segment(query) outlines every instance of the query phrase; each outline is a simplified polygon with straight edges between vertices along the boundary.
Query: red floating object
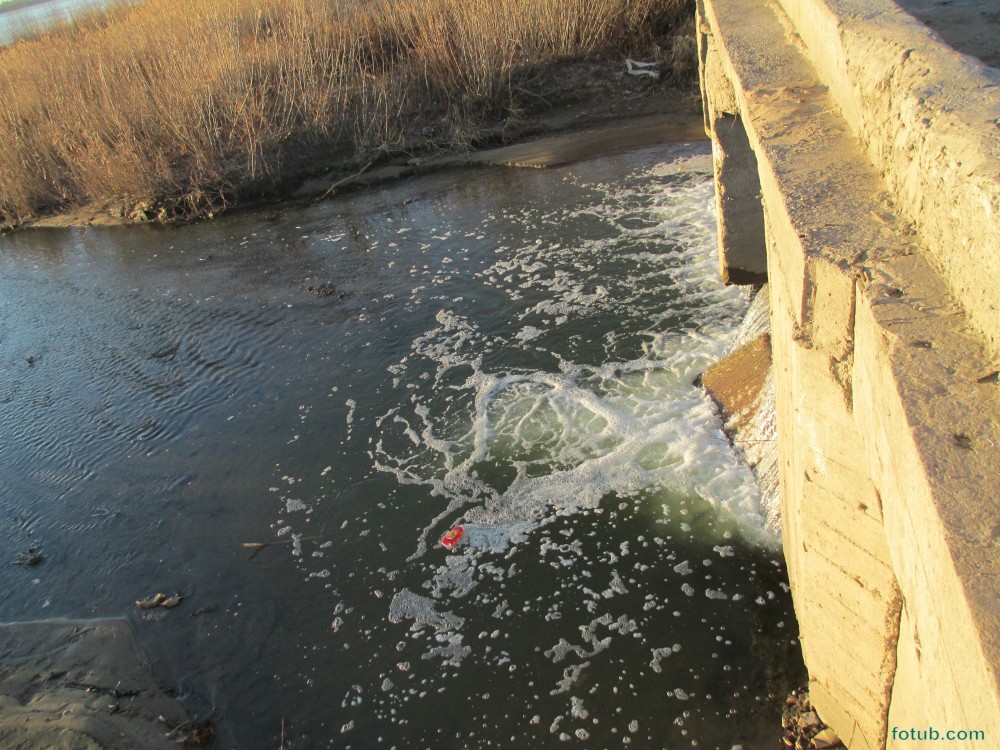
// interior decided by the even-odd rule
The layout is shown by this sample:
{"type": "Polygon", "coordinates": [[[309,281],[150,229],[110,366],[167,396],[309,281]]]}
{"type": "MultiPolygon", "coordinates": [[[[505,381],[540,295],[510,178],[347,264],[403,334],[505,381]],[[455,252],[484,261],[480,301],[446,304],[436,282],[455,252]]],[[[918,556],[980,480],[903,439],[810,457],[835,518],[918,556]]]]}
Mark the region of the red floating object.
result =
{"type": "Polygon", "coordinates": [[[461,526],[455,526],[446,533],[443,536],[440,541],[441,545],[447,548],[452,548],[458,544],[464,534],[464,528],[461,526]]]}

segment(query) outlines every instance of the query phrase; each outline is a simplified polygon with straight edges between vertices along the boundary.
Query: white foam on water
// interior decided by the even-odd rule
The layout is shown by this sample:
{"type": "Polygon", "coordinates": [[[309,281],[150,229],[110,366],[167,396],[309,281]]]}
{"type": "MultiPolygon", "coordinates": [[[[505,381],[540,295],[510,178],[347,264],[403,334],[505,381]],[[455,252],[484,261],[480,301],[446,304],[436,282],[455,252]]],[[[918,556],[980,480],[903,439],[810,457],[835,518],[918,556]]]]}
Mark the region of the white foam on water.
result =
{"type": "Polygon", "coordinates": [[[438,612],[435,608],[435,602],[431,599],[418,595],[405,588],[395,594],[389,608],[389,618],[391,622],[399,623],[405,620],[412,620],[411,630],[416,631],[429,627],[439,633],[446,633],[460,628],[465,623],[463,618],[448,612],[438,612]]]}
{"type": "MultiPolygon", "coordinates": [[[[735,519],[746,538],[771,545],[754,476],[731,450],[713,404],[692,381],[730,348],[747,302],[739,289],[724,287],[718,279],[712,190],[709,178],[693,175],[684,182],[586,186],[599,194],[586,208],[538,208],[523,220],[537,235],[501,246],[476,275],[489,291],[506,299],[501,321],[484,316],[471,290],[458,297],[447,276],[425,265],[409,302],[440,305],[432,322],[389,369],[393,383],[376,405],[345,400],[347,436],[365,427],[373,466],[404,484],[426,489],[405,498],[437,497],[411,515],[423,529],[400,576],[428,597],[387,585],[388,620],[411,631],[389,649],[391,663],[367,684],[368,696],[380,706],[409,700],[408,680],[428,675],[420,684],[451,677],[441,667],[467,664],[506,671],[538,669],[517,647],[516,630],[534,621],[545,639],[536,641],[550,671],[535,689],[565,702],[550,729],[561,738],[589,739],[588,730],[564,725],[585,720],[609,664],[639,648],[638,668],[682,681],[689,671],[679,643],[655,649],[656,619],[677,617],[730,599],[731,581],[712,580],[698,560],[709,550],[720,567],[740,549],[714,537],[696,557],[677,548],[679,526],[684,541],[706,530],[717,515],[735,519]],[[563,517],[603,512],[610,528],[655,508],[646,533],[592,554],[584,519],[563,517]],[[558,584],[538,598],[508,559],[518,551],[520,568],[540,562],[557,570],[558,584]],[[536,236],[576,219],[598,228],[580,241],[536,236]],[[465,527],[459,547],[446,552],[435,541],[455,523],[465,527]],[[642,598],[651,577],[666,574],[672,585],[642,598]],[[523,560],[528,539],[538,560],[523,560]],[[578,621],[579,637],[563,634],[578,621]]],[[[334,612],[331,632],[369,634],[362,617],[334,612]]],[[[304,520],[312,508],[286,495],[284,511],[304,520]]],[[[527,697],[525,723],[543,721],[527,697]]],[[[653,167],[652,174],[675,175],[676,163],[653,167]]],[[[699,697],[673,686],[669,693],[680,700],[699,697]]],[[[361,704],[360,691],[347,702],[361,704]]]]}
{"type": "Polygon", "coordinates": [[[419,635],[429,627],[433,632],[433,640],[439,645],[432,645],[423,655],[423,659],[439,658],[447,665],[457,667],[461,665],[463,659],[471,653],[471,647],[463,644],[464,637],[458,632],[464,624],[465,619],[447,611],[437,611],[434,600],[414,593],[405,588],[395,594],[389,608],[389,622],[400,623],[408,620],[412,621],[410,631],[419,635]]]}
{"type": "Polygon", "coordinates": [[[427,485],[433,493],[450,500],[442,518],[473,502],[479,505],[466,511],[462,520],[473,528],[468,544],[500,552],[509,542],[518,543],[549,514],[561,515],[595,507],[609,494],[630,495],[660,487],[699,496],[741,520],[752,535],[762,529],[759,493],[750,472],[733,454],[722,432],[714,406],[702,392],[690,386],[690,378],[707,364],[710,343],[685,335],[686,344],[704,345],[700,363],[687,347],[671,342],[679,356],[596,368],[566,364],[562,373],[489,374],[482,371],[476,362],[461,361],[473,371],[463,385],[474,393],[469,430],[457,440],[444,437],[429,409],[418,406],[410,418],[395,415],[409,438],[420,435],[419,456],[392,456],[380,441],[376,447],[376,467],[395,474],[401,482],[427,485]],[[476,467],[484,463],[504,463],[514,469],[515,475],[506,487],[496,488],[479,479],[476,467]]]}
{"type": "Polygon", "coordinates": [[[663,648],[656,648],[652,649],[652,659],[649,665],[655,673],[663,673],[662,660],[674,654],[674,649],[670,647],[665,647],[663,648]]]}
{"type": "MultiPolygon", "coordinates": [[[[719,281],[715,256],[711,182],[705,178],[673,186],[643,209],[646,226],[620,232],[628,238],[584,240],[577,246],[531,242],[521,248],[505,248],[502,257],[481,275],[517,299],[538,288],[546,289],[547,300],[525,307],[515,316],[525,323],[545,318],[549,326],[558,326],[559,314],[580,317],[642,300],[622,298],[622,291],[662,277],[670,280],[679,305],[697,307],[698,327],[663,331],[657,318],[646,331],[643,357],[591,366],[560,359],[559,371],[497,371],[483,366],[483,354],[511,343],[482,334],[477,323],[452,310],[440,309],[435,327],[413,341],[412,354],[391,369],[399,382],[420,378],[415,363],[422,362],[433,383],[432,396],[413,394],[414,405],[397,407],[382,425],[394,427],[412,448],[403,453],[379,439],[374,452],[376,468],[394,474],[401,483],[425,485],[449,503],[426,532],[465,508],[461,519],[470,529],[466,549],[500,551],[508,544],[521,542],[546,518],[596,507],[608,494],[631,495],[661,488],[701,497],[740,520],[749,537],[765,540],[759,492],[750,471],[733,455],[711,401],[691,381],[730,346],[745,299],[719,281]],[[636,279],[625,278],[614,294],[588,277],[597,259],[612,252],[638,270],[636,279]],[[484,465],[503,465],[513,470],[513,478],[503,487],[484,480],[477,469],[484,465]],[[440,412],[439,394],[450,391],[464,398],[468,413],[440,412]],[[675,242],[678,248],[667,254],[629,248],[675,242]]],[[[608,197],[585,210],[613,225],[621,223],[623,204],[663,187],[655,185],[627,190],[606,186],[608,197]]],[[[519,343],[539,342],[545,330],[526,324],[511,336],[519,343]]],[[[415,557],[426,551],[426,538],[419,541],[415,557]]]]}
{"type": "MultiPolygon", "coordinates": [[[[461,546],[436,566],[426,585],[434,600],[403,590],[392,601],[389,620],[413,619],[411,630],[434,629],[423,657],[458,666],[473,648],[463,642],[462,618],[436,610],[435,601],[469,596],[484,576],[502,582],[515,573],[491,568],[486,557],[503,554],[561,516],[600,510],[603,499],[617,495],[620,510],[628,510],[635,499],[671,514],[678,497],[698,497],[737,521],[746,538],[771,545],[755,477],[731,449],[713,402],[692,381],[730,348],[747,301],[738,289],[724,286],[718,278],[711,180],[694,178],[666,189],[654,182],[628,188],[602,185],[605,195],[589,207],[553,214],[551,221],[595,220],[614,230],[576,243],[529,241],[521,247],[503,247],[480,277],[512,303],[508,333],[499,332],[461,307],[438,309],[433,326],[413,341],[409,353],[389,368],[401,398],[377,422],[379,433],[371,453],[375,467],[396,477],[401,484],[419,485],[446,502],[425,527],[410,559],[422,557],[435,536],[455,523],[464,525],[461,546]],[[609,329],[595,342],[607,354],[603,359],[576,355],[566,342],[587,337],[578,324],[592,317],[621,315],[647,309],[640,331],[609,329]],[[534,350],[549,367],[500,366],[503,355],[534,350]]],[[[581,643],[561,639],[544,653],[554,664],[569,661],[549,695],[571,694],[587,666],[617,638],[643,638],[638,622],[626,615],[599,612],[630,590],[619,571],[612,571],[610,583],[574,586],[594,620],[580,627],[581,643]]],[[[537,553],[555,568],[592,575],[576,566],[583,560],[579,540],[560,542],[543,538],[537,553]]],[[[476,599],[500,620],[509,615],[508,600],[476,599]]],[[[653,648],[650,669],[661,673],[662,662],[681,647],[653,648]]],[[[547,623],[563,616],[554,602],[540,615],[547,623]]],[[[570,715],[586,714],[579,697],[570,695],[570,715]]],[[[673,566],[679,577],[694,573],[690,560],[673,566]]],[[[702,588],[707,599],[727,599],[721,590],[702,588]]],[[[733,546],[715,545],[720,558],[733,555],[733,546]]],[[[626,541],[612,563],[630,555],[626,541]]],[[[690,598],[697,590],[686,582],[680,588],[690,598]]],[[[690,696],[679,688],[672,695],[685,701],[690,696]]],[[[642,610],[663,608],[666,597],[642,610]]]]}

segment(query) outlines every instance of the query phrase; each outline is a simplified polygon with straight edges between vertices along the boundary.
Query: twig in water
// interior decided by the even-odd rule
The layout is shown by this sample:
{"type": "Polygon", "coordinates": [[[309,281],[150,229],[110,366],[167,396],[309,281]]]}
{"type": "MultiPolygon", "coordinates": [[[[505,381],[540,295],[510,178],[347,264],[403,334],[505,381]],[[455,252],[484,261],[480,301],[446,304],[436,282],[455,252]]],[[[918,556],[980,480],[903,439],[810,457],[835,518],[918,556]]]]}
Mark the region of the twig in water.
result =
{"type": "Polygon", "coordinates": [[[279,540],[268,542],[260,542],[262,543],[250,542],[242,543],[241,547],[245,549],[252,549],[253,551],[247,560],[252,560],[259,552],[268,546],[282,544],[294,543],[296,539],[292,538],[291,539],[279,540]]]}
{"type": "MultiPolygon", "coordinates": [[[[295,537],[287,539],[277,540],[266,542],[247,542],[241,543],[241,547],[245,549],[251,549],[253,551],[248,560],[252,560],[260,551],[269,546],[283,544],[293,544],[297,541],[295,537]]],[[[299,537],[298,542],[311,540],[317,538],[315,535],[311,537],[299,537]]]]}
{"type": "Polygon", "coordinates": [[[259,550],[271,545],[283,544],[288,543],[293,543],[295,539],[288,539],[284,540],[278,540],[267,542],[246,542],[241,544],[241,548],[259,550]]]}
{"type": "Polygon", "coordinates": [[[332,184],[316,202],[322,201],[332,194],[334,194],[337,188],[351,180],[357,179],[375,163],[376,159],[372,159],[356,173],[343,178],[332,184]]]}

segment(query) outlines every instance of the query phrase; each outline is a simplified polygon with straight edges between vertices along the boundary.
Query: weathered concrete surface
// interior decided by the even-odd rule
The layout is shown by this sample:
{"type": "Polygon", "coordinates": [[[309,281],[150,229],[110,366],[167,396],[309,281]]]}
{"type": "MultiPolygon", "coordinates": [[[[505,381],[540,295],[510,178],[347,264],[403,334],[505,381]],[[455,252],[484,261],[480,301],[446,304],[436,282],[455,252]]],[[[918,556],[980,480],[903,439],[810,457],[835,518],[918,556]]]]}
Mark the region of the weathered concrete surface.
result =
{"type": "MultiPolygon", "coordinates": [[[[809,59],[895,199],[889,211],[914,224],[931,259],[969,319],[986,338],[994,355],[1000,353],[1000,199],[997,188],[1000,177],[1000,102],[997,95],[1000,72],[943,45],[937,35],[890,0],[781,0],[781,5],[807,49],[809,59]]],[[[980,2],[981,6],[996,8],[996,3],[980,2]]]]}
{"type": "Polygon", "coordinates": [[[712,122],[714,172],[718,175],[716,197],[720,259],[720,272],[725,282],[735,284],[754,284],[766,281],[766,249],[760,188],[755,159],[741,119],[738,115],[722,114],[712,122]]]}
{"type": "Polygon", "coordinates": [[[951,742],[949,746],[983,748],[1000,736],[1000,514],[996,498],[1000,485],[1000,292],[1000,104],[995,71],[944,46],[938,37],[886,0],[699,0],[699,44],[706,125],[717,143],[717,125],[738,117],[745,129],[762,195],[781,478],[783,536],[813,704],[850,748],[914,747],[892,741],[891,728],[983,729],[988,744],[951,742]]]}
{"type": "Polygon", "coordinates": [[[714,49],[713,37],[699,34],[698,39],[705,129],[712,137],[714,166],[716,174],[716,199],[720,260],[720,274],[727,283],[744,284],[759,284],[766,280],[766,253],[762,210],[760,203],[760,185],[756,167],[756,158],[748,141],[733,87],[721,65],[721,58],[714,49]]]}
{"type": "Polygon", "coordinates": [[[942,38],[945,43],[960,52],[977,58],[993,68],[1000,68],[1000,47],[996,44],[1000,35],[1000,4],[978,0],[896,0],[902,9],[925,24],[942,38]]]}

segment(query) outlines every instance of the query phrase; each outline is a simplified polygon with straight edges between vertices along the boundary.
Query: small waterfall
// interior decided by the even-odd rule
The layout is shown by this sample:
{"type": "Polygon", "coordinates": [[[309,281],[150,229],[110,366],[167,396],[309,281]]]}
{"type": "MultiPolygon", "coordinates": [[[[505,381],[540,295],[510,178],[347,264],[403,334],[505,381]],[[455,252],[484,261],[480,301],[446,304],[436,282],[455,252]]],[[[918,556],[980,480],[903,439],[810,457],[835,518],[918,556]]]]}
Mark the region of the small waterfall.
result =
{"type": "Polygon", "coordinates": [[[702,381],[722,410],[728,432],[735,447],[755,475],[761,492],[761,506],[766,518],[765,529],[777,536],[781,530],[780,495],[775,416],[775,390],[770,349],[769,289],[766,284],[753,295],[750,306],[724,359],[705,372],[702,381]]]}

